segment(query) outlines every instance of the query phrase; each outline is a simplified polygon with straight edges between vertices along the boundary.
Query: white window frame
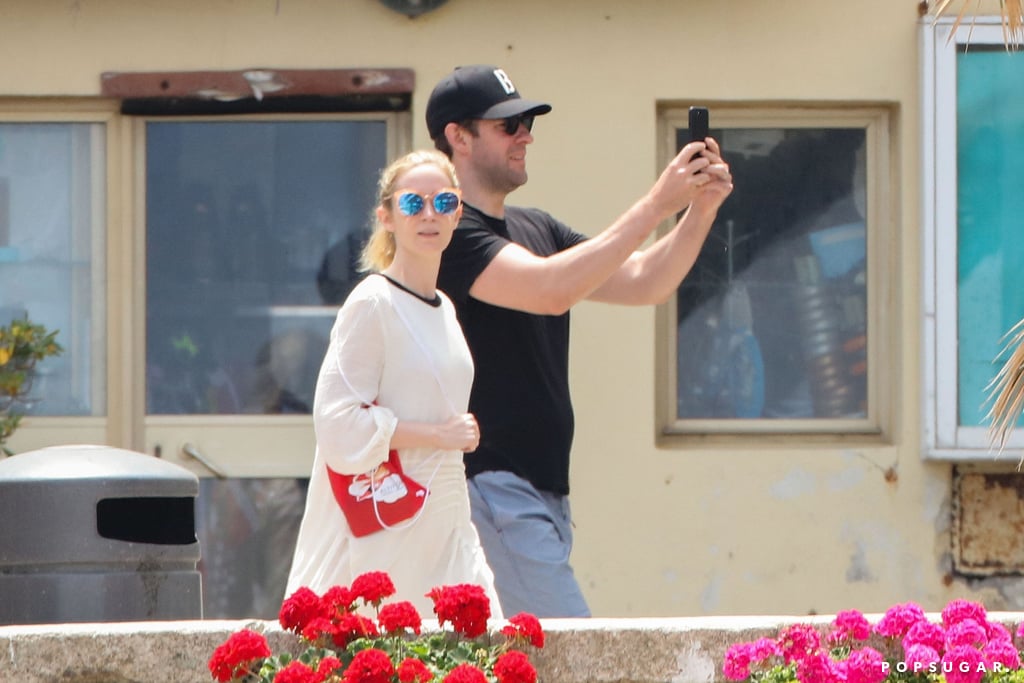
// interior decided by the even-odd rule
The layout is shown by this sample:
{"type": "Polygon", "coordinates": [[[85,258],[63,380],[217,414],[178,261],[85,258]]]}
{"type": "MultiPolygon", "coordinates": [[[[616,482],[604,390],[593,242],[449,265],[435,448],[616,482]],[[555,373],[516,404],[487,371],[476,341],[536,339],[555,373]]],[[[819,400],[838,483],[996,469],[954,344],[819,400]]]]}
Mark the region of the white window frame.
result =
{"type": "MultiPolygon", "coordinates": [[[[958,27],[952,18],[921,20],[922,71],[921,176],[923,335],[923,395],[924,459],[953,461],[1019,461],[1024,445],[1024,431],[1014,431],[1002,453],[990,448],[988,426],[959,426],[958,412],[959,384],[958,372],[957,227],[956,54],[960,45],[1004,45],[1004,34],[999,17],[965,18],[958,27]]],[[[999,366],[993,363],[993,375],[999,366]]]]}

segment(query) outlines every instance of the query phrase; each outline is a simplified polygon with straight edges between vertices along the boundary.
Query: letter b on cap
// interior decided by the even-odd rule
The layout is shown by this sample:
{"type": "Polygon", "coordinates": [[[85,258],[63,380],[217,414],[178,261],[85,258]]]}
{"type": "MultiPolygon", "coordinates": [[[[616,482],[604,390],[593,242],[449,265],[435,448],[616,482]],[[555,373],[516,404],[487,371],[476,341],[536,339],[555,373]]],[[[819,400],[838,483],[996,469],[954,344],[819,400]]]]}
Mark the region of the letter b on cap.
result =
{"type": "Polygon", "coordinates": [[[513,83],[507,74],[501,69],[495,69],[493,73],[506,93],[510,95],[516,91],[516,89],[513,83]]]}

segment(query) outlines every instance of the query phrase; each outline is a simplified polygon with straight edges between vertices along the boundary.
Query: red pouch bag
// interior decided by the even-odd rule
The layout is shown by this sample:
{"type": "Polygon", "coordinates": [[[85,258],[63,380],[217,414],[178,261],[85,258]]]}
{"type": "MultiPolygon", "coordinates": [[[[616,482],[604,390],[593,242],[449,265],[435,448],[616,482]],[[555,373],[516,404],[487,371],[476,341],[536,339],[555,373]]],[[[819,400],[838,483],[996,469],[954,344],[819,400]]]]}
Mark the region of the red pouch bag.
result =
{"type": "Polygon", "coordinates": [[[378,466],[372,472],[354,475],[343,475],[326,466],[333,494],[347,520],[354,536],[361,537],[389,528],[404,528],[415,522],[422,510],[429,493],[428,489],[406,475],[403,471],[397,450],[391,450],[387,461],[378,466]]]}

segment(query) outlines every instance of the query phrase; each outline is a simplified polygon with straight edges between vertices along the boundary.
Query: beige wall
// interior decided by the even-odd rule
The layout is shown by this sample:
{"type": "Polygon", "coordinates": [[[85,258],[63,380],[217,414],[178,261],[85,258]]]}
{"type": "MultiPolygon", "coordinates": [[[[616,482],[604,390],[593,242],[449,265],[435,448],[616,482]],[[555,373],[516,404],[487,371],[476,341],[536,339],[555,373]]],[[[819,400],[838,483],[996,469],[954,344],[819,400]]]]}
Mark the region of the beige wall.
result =
{"type": "Polygon", "coordinates": [[[988,588],[972,593],[960,580],[947,584],[951,467],[921,461],[919,186],[919,32],[916,0],[823,1],[819,0],[455,0],[413,21],[369,0],[6,0],[0,12],[0,96],[96,96],[102,71],[277,68],[412,67],[416,74],[412,133],[415,146],[428,145],[421,114],[432,84],[456,63],[502,64],[527,97],[549,99],[555,111],[538,122],[530,155],[531,182],[512,197],[515,202],[541,205],[579,230],[595,234],[647,188],[657,173],[656,103],[663,101],[882,103],[894,111],[894,223],[887,228],[900,265],[890,297],[897,321],[892,343],[898,363],[885,388],[895,408],[891,444],[867,447],[655,448],[655,310],[580,304],[573,317],[572,377],[578,418],[572,481],[577,540],[574,563],[597,616],[828,613],[849,608],[880,612],[896,601],[914,600],[935,611],[957,594],[984,597],[993,610],[1013,601],[988,588]]]}

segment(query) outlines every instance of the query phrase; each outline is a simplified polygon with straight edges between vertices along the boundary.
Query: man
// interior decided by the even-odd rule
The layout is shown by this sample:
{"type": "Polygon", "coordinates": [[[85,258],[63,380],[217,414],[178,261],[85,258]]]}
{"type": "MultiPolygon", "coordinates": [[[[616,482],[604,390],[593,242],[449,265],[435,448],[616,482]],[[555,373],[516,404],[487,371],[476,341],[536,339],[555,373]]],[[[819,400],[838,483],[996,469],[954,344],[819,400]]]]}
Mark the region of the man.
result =
{"type": "Polygon", "coordinates": [[[591,615],[569,563],[573,529],[568,504],[570,455],[574,424],[568,384],[569,308],[582,299],[639,306],[668,300],[692,265],[722,203],[732,190],[732,178],[714,140],[687,144],[646,194],[600,234],[588,239],[540,210],[505,206],[506,196],[527,182],[526,153],[534,117],[551,112],[551,105],[522,98],[507,74],[497,67],[477,65],[458,68],[438,82],[428,101],[425,120],[436,147],[453,159],[463,192],[464,215],[442,260],[439,286],[453,299],[477,368],[469,406],[481,429],[481,443],[466,459],[472,512],[505,614],[527,611],[541,617],[579,617],[591,615]],[[687,209],[672,231],[644,250],[636,251],[661,222],[687,209]]]}

